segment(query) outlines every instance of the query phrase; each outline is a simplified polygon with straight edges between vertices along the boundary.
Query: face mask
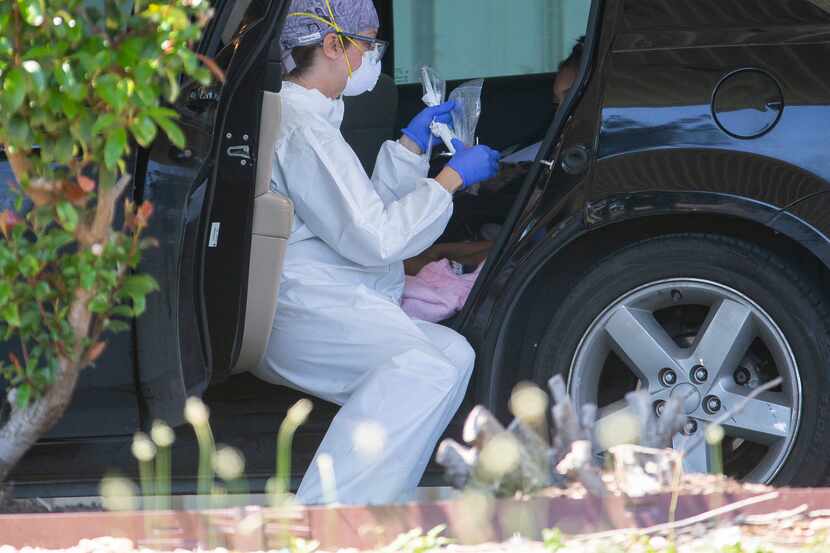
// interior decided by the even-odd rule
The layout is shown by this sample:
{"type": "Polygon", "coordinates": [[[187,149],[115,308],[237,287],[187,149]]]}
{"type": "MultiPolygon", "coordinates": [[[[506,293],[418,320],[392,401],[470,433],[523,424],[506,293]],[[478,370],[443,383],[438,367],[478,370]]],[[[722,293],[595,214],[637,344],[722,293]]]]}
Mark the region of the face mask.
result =
{"type": "Polygon", "coordinates": [[[343,96],[357,96],[374,89],[379,79],[381,72],[381,62],[377,53],[374,49],[364,52],[361,66],[349,77],[346,87],[343,92],[343,96]]]}

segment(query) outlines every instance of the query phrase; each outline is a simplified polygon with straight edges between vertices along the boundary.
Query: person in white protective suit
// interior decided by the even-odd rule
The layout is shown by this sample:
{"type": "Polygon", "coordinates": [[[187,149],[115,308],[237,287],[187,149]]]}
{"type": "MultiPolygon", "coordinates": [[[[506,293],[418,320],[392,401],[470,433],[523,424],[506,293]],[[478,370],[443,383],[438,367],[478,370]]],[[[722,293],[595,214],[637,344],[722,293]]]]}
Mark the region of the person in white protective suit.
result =
{"type": "Polygon", "coordinates": [[[266,357],[254,374],[269,382],[287,385],[341,406],[300,486],[297,497],[304,504],[317,504],[327,499],[316,461],[324,454],[332,457],[338,502],[349,504],[385,503],[407,499],[418,484],[436,444],[463,400],[474,365],[474,352],[464,337],[449,328],[410,319],[399,307],[405,280],[403,261],[422,252],[441,235],[453,211],[453,192],[493,176],[498,168],[498,153],[484,145],[468,148],[457,141],[457,153],[435,179],[426,178],[429,164],[422,154],[434,139],[428,127],[433,120],[450,123],[452,103],[424,110],[404,130],[400,141],[387,141],[380,150],[371,180],[339,130],[344,111],[342,95],[357,95],[373,89],[380,75],[380,60],[387,44],[376,39],[379,23],[372,0],[293,0],[281,39],[287,71],[281,95],[283,110],[273,169],[272,188],[294,201],[295,221],[287,249],[278,306],[266,357]],[[369,437],[370,448],[360,447],[369,437]]]}

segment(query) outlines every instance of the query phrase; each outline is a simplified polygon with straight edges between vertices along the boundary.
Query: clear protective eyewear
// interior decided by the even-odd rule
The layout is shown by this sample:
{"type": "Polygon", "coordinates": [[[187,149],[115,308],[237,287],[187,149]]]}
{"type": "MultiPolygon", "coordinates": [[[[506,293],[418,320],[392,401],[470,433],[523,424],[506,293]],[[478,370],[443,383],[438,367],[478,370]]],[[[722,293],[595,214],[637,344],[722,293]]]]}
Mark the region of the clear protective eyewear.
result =
{"type": "Polygon", "coordinates": [[[340,31],[336,33],[342,37],[344,37],[364,51],[375,51],[378,60],[382,60],[389,46],[389,42],[382,40],[362,35],[340,31]]]}

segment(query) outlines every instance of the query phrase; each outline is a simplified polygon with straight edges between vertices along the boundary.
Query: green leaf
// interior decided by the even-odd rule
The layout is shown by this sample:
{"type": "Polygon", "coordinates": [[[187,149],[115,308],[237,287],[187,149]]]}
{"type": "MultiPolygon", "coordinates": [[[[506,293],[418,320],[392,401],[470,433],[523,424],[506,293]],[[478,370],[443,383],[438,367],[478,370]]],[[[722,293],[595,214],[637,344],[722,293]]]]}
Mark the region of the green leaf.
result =
{"type": "Polygon", "coordinates": [[[2,105],[7,110],[11,112],[15,112],[22,106],[25,99],[26,91],[26,77],[23,69],[16,67],[8,72],[5,77],[3,83],[2,105]]]}
{"type": "Polygon", "coordinates": [[[21,57],[24,59],[36,59],[51,58],[55,56],[58,51],[54,44],[50,43],[46,44],[39,44],[31,48],[21,57]]]}
{"type": "Polygon", "coordinates": [[[80,113],[81,108],[81,104],[77,102],[73,99],[68,96],[63,96],[62,101],[62,107],[64,112],[68,118],[73,119],[80,113]]]}
{"type": "Polygon", "coordinates": [[[105,148],[105,165],[111,169],[115,168],[118,162],[124,154],[127,146],[127,135],[126,130],[122,127],[117,127],[111,131],[107,137],[105,148]]]}
{"type": "Polygon", "coordinates": [[[13,48],[10,40],[5,36],[0,36],[0,57],[7,58],[13,52],[13,48]]]}
{"type": "Polygon", "coordinates": [[[26,23],[32,26],[38,27],[43,24],[45,17],[45,0],[17,0],[18,5],[26,23]]]}
{"type": "Polygon", "coordinates": [[[36,258],[32,255],[26,255],[20,260],[19,269],[22,275],[26,277],[31,277],[36,275],[40,270],[40,264],[36,258]]]}
{"type": "Polygon", "coordinates": [[[157,132],[157,128],[151,117],[144,114],[138,116],[130,127],[131,131],[135,137],[137,142],[143,147],[147,147],[152,143],[156,136],[157,132]]]}
{"type": "Polygon", "coordinates": [[[90,267],[84,264],[80,269],[80,279],[81,287],[86,290],[91,290],[94,284],[95,280],[95,271],[90,267]]]}
{"type": "Polygon", "coordinates": [[[41,315],[38,308],[32,303],[32,308],[27,310],[22,314],[21,321],[21,329],[37,329],[40,325],[42,320],[41,315]]]}
{"type": "Polygon", "coordinates": [[[93,128],[96,122],[94,115],[85,111],[80,113],[78,119],[72,123],[71,131],[77,140],[83,144],[88,145],[92,142],[94,137],[93,128]]]}
{"type": "Polygon", "coordinates": [[[26,383],[23,383],[15,389],[15,400],[16,404],[19,409],[25,409],[28,405],[31,399],[32,390],[30,385],[26,383]]]}
{"type": "Polygon", "coordinates": [[[134,309],[133,307],[135,318],[143,314],[146,308],[146,300],[144,296],[140,296],[132,297],[134,309]]]}
{"type": "Polygon", "coordinates": [[[29,147],[33,141],[30,127],[26,120],[19,116],[15,116],[10,119],[6,129],[8,137],[12,143],[22,147],[29,147]]]}
{"type": "Polygon", "coordinates": [[[128,318],[133,318],[133,311],[131,307],[122,304],[115,306],[111,311],[112,316],[120,316],[128,318]]]}
{"type": "Polygon", "coordinates": [[[35,287],[35,297],[39,302],[47,298],[51,292],[51,287],[47,282],[41,281],[35,287]]]}
{"type": "Polygon", "coordinates": [[[109,306],[109,300],[107,296],[103,294],[99,294],[94,297],[88,304],[88,309],[93,313],[100,314],[106,312],[109,306]]]}
{"type": "Polygon", "coordinates": [[[67,232],[74,232],[77,227],[79,216],[76,209],[68,201],[62,201],[57,206],[57,213],[60,224],[67,232]]]}
{"type": "Polygon", "coordinates": [[[115,75],[111,74],[106,74],[96,79],[94,83],[94,88],[97,96],[103,100],[117,112],[123,110],[127,103],[128,99],[127,89],[122,80],[115,75]]]}
{"type": "Polygon", "coordinates": [[[12,292],[12,288],[11,284],[7,281],[3,280],[4,281],[0,281],[0,306],[5,305],[9,300],[11,296],[12,292]]]}
{"type": "Polygon", "coordinates": [[[118,63],[123,67],[128,68],[133,66],[141,60],[141,54],[145,47],[145,39],[141,37],[133,37],[124,41],[119,48],[117,55],[118,63]]]}
{"type": "Polygon", "coordinates": [[[168,87],[168,94],[167,99],[170,103],[174,103],[178,97],[180,92],[179,80],[179,76],[177,72],[173,70],[167,71],[168,87]]]}
{"type": "Polygon", "coordinates": [[[105,326],[107,330],[114,333],[118,333],[128,331],[132,328],[128,323],[118,320],[109,320],[105,326]]]}
{"type": "Polygon", "coordinates": [[[54,158],[58,163],[66,164],[70,162],[74,156],[74,142],[69,134],[63,134],[55,143],[55,148],[53,152],[54,158]]]}
{"type": "Polygon", "coordinates": [[[0,311],[0,315],[7,324],[12,327],[19,327],[21,323],[18,306],[14,303],[7,303],[0,311]]]}
{"type": "Polygon", "coordinates": [[[159,289],[159,285],[152,276],[139,274],[140,275],[132,275],[125,279],[121,289],[122,294],[129,296],[133,298],[137,296],[145,296],[150,293],[159,289]]]}
{"type": "Polygon", "coordinates": [[[156,122],[164,131],[171,143],[181,150],[186,146],[186,140],[184,134],[177,124],[170,119],[164,117],[154,118],[156,122]]]}
{"type": "Polygon", "coordinates": [[[111,127],[118,121],[115,115],[111,113],[106,113],[98,118],[93,125],[91,131],[92,135],[97,135],[102,131],[111,127]]]}

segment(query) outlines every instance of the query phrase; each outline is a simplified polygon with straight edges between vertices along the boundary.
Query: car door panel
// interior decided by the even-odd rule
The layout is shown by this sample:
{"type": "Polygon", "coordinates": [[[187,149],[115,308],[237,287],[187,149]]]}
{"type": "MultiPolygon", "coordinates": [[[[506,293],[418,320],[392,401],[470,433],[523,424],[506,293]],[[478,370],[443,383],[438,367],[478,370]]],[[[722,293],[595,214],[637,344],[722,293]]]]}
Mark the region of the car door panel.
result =
{"type": "MultiPolygon", "coordinates": [[[[185,398],[203,393],[211,379],[228,374],[239,350],[244,318],[254,199],[255,164],[262,91],[266,76],[268,44],[280,21],[284,0],[254,0],[229,44],[208,34],[205,44],[216,44],[223,49],[213,54],[225,72],[225,83],[208,87],[185,83],[180,100],[172,107],[179,113],[188,142],[187,150],[179,151],[161,137],[149,153],[141,198],[152,201],[157,209],[149,234],[159,238],[162,247],[147,253],[142,268],[160,280],[161,292],[148,298],[147,314],[138,321],[138,353],[142,394],[151,418],[161,418],[173,424],[181,422],[185,398]]],[[[219,4],[218,22],[230,19],[224,11],[234,9],[232,1],[219,4]]],[[[223,33],[221,25],[213,25],[212,33],[223,33]]]]}

